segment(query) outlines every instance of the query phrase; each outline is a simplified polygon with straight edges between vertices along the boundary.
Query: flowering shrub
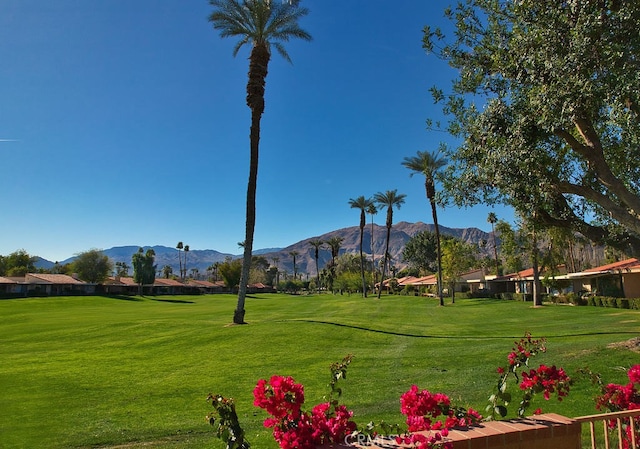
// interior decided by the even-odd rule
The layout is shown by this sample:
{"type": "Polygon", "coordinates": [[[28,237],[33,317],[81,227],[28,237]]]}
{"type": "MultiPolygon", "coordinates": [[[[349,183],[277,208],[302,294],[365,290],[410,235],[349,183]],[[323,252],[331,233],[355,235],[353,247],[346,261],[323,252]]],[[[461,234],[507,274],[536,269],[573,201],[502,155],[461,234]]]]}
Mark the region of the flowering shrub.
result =
{"type": "Polygon", "coordinates": [[[209,394],[207,400],[211,402],[215,410],[217,416],[210,414],[206,416],[207,420],[212,426],[216,427],[216,436],[220,439],[226,441],[226,449],[250,449],[250,444],[245,438],[244,431],[241,426],[235,408],[235,404],[233,399],[227,399],[220,395],[209,394]]]}
{"type": "Polygon", "coordinates": [[[290,377],[272,376],[269,381],[259,380],[254,390],[254,405],[267,411],[271,416],[264,421],[264,427],[273,428],[273,436],[282,449],[312,449],[316,446],[326,443],[335,443],[344,441],[345,437],[356,430],[356,424],[351,419],[353,413],[335,399],[334,394],[340,394],[340,390],[336,388],[337,380],[346,376],[346,368],[351,360],[351,356],[347,356],[341,363],[331,365],[332,379],[330,385],[332,389],[329,401],[315,406],[310,413],[302,410],[304,402],[304,388],[290,377]]]}
{"type": "MultiPolygon", "coordinates": [[[[596,409],[612,412],[640,409],[640,390],[640,363],[630,368],[627,372],[629,383],[626,385],[620,385],[611,383],[603,386],[601,395],[596,398],[596,409]]],[[[624,434],[623,447],[626,449],[630,448],[632,427],[624,423],[624,434]]],[[[613,420],[608,423],[610,430],[616,429],[617,421],[613,420]]],[[[640,429],[640,417],[635,417],[635,429],[640,429]]],[[[636,441],[640,441],[640,430],[637,430],[635,437],[636,441]]]]}
{"type": "MultiPolygon", "coordinates": [[[[500,367],[496,370],[500,376],[496,392],[490,396],[487,409],[491,414],[490,418],[494,419],[498,416],[503,417],[507,415],[507,406],[512,400],[512,396],[507,390],[509,377],[514,377],[519,387],[524,393],[517,412],[518,417],[524,417],[526,411],[531,404],[535,393],[543,393],[544,400],[549,400],[554,392],[560,402],[569,392],[572,381],[562,368],[550,367],[542,364],[536,369],[525,370],[528,366],[530,358],[538,354],[546,352],[546,339],[533,339],[530,333],[526,333],[523,338],[517,341],[507,357],[508,365],[504,367],[500,367]],[[521,370],[522,381],[519,375],[521,370]]],[[[537,409],[536,414],[541,413],[541,409],[537,409]]]]}
{"type": "MultiPolygon", "coordinates": [[[[481,421],[482,417],[477,411],[452,405],[448,395],[419,389],[415,384],[400,397],[400,410],[406,417],[406,428],[396,425],[370,423],[363,429],[358,429],[352,418],[353,413],[338,401],[341,391],[337,386],[338,381],[345,378],[352,356],[347,356],[341,362],[332,364],[329,401],[315,405],[309,412],[304,410],[304,387],[291,377],[274,375],[268,380],[262,379],[258,381],[254,390],[254,405],[266,411],[270,416],[264,420],[264,426],[273,429],[273,436],[282,449],[311,449],[326,443],[344,443],[350,438],[396,434],[396,442],[416,449],[451,448],[453,444],[446,440],[450,429],[470,426],[481,421]]],[[[534,339],[528,333],[518,341],[507,356],[508,366],[497,368],[500,375],[497,392],[490,397],[490,419],[507,415],[506,405],[511,401],[511,395],[507,391],[508,378],[514,377],[523,395],[517,415],[522,417],[536,393],[541,393],[547,401],[554,394],[561,401],[569,392],[571,381],[563,369],[555,366],[540,365],[537,369],[530,369],[528,365],[530,358],[546,350],[545,339],[534,339]]],[[[250,448],[238,423],[232,400],[227,400],[219,396],[209,396],[221,418],[218,425],[218,437],[227,441],[227,449],[246,449],[250,448]]],[[[640,384],[640,365],[636,365],[629,372],[630,386],[607,386],[599,403],[603,407],[640,408],[640,398],[634,384],[640,384]]],[[[215,418],[209,418],[211,425],[215,422],[215,418]]]]}
{"type": "Polygon", "coordinates": [[[444,449],[451,448],[453,444],[443,441],[443,437],[447,437],[449,429],[456,427],[466,427],[479,422],[482,418],[474,409],[467,410],[460,407],[452,407],[448,396],[441,393],[432,393],[427,390],[420,390],[413,384],[409,391],[403,394],[400,399],[401,407],[401,412],[407,416],[406,423],[408,427],[408,432],[433,431],[430,435],[407,433],[396,438],[398,444],[409,444],[419,449],[439,447],[444,449]]]}

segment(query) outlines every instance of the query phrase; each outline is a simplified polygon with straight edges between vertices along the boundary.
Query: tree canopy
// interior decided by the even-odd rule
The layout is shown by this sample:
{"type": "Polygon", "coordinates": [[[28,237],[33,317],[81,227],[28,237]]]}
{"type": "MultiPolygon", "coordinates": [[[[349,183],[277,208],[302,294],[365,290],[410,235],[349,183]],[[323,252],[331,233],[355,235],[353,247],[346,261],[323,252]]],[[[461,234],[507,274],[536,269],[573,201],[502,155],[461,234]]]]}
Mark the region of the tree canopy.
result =
{"type": "Polygon", "coordinates": [[[36,271],[35,264],[37,257],[31,256],[23,249],[14,252],[6,256],[0,256],[0,276],[13,276],[17,277],[24,276],[28,273],[36,271]]]}
{"type": "Polygon", "coordinates": [[[421,273],[435,273],[437,270],[437,245],[435,233],[430,231],[421,231],[409,239],[405,245],[402,254],[402,258],[410,267],[418,269],[421,273]]]}
{"type": "Polygon", "coordinates": [[[142,287],[144,285],[152,285],[155,281],[155,275],[157,267],[155,264],[155,253],[153,249],[148,249],[145,254],[143,248],[139,248],[138,252],[132,256],[132,264],[134,272],[133,277],[134,281],[142,287]]]}
{"type": "Polygon", "coordinates": [[[78,254],[73,263],[73,269],[81,280],[91,283],[100,283],[104,282],[113,270],[113,261],[100,250],[96,249],[92,249],[78,254]]]}
{"type": "MultiPolygon", "coordinates": [[[[455,28],[452,39],[440,29],[424,28],[424,48],[449,62],[459,72],[450,89],[433,88],[434,99],[442,104],[447,118],[446,128],[460,142],[449,154],[447,191],[457,205],[504,202],[519,211],[535,212],[536,220],[545,225],[572,229],[598,243],[606,243],[634,254],[640,253],[640,62],[640,3],[615,0],[467,0],[446,11],[455,28]]],[[[428,120],[428,126],[439,126],[428,120]]]]}

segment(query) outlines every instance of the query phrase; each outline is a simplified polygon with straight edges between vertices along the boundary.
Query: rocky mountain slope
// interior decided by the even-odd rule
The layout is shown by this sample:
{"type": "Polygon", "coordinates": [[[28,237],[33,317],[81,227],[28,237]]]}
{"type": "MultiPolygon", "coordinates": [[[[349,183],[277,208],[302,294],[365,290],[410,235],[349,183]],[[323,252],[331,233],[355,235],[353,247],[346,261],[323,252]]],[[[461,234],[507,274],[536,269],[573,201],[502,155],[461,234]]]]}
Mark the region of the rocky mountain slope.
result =
{"type": "MultiPolygon", "coordinates": [[[[293,273],[293,259],[290,253],[297,252],[296,261],[297,272],[315,275],[314,249],[308,242],[315,239],[325,241],[336,236],[344,238],[339,254],[359,252],[359,227],[355,226],[336,230],[317,236],[313,236],[283,248],[274,248],[255,250],[253,254],[263,256],[273,265],[277,259],[278,269],[293,273]]],[[[407,241],[419,232],[427,230],[433,232],[434,228],[432,224],[400,222],[393,225],[390,241],[389,252],[396,265],[403,266],[401,255],[407,241]]],[[[193,249],[187,253],[187,269],[190,274],[192,269],[196,268],[202,276],[206,274],[206,269],[214,263],[224,261],[226,257],[238,258],[242,255],[223,253],[213,250],[203,250],[193,249]]],[[[491,235],[476,228],[449,228],[440,226],[441,234],[455,236],[468,243],[479,246],[482,241],[491,242],[491,235]]],[[[144,250],[151,248],[156,252],[156,262],[159,269],[166,265],[171,266],[175,274],[179,273],[178,251],[174,248],[163,246],[144,246],[144,250]]],[[[125,262],[131,266],[131,256],[138,251],[139,246],[121,246],[103,250],[115,262],[125,262]]],[[[386,235],[386,226],[373,225],[373,251],[377,260],[384,251],[386,235]]],[[[371,258],[372,229],[370,224],[366,225],[363,240],[363,251],[371,258]]],[[[320,250],[319,264],[321,269],[331,258],[330,249],[320,250]]],[[[37,266],[45,268],[52,267],[52,263],[41,258],[37,266]]],[[[74,257],[60,262],[63,264],[72,262],[74,257]]]]}
{"type": "MultiPolygon", "coordinates": [[[[315,275],[316,269],[314,255],[315,249],[308,243],[312,240],[318,240],[326,241],[335,236],[344,238],[339,254],[350,253],[359,253],[359,227],[355,226],[329,232],[325,234],[308,238],[280,250],[264,254],[272,264],[274,257],[278,259],[278,269],[293,273],[293,261],[292,252],[297,252],[296,259],[297,272],[315,275]]],[[[407,241],[421,231],[434,231],[434,225],[419,222],[415,223],[399,222],[392,227],[389,248],[389,253],[397,266],[403,266],[402,259],[402,252],[407,241]]],[[[476,228],[449,228],[440,226],[440,232],[444,235],[453,236],[471,244],[479,246],[484,241],[491,242],[491,234],[476,228]]],[[[383,254],[386,241],[386,226],[374,225],[373,230],[373,252],[377,260],[383,254]]],[[[363,238],[363,251],[370,259],[371,255],[371,223],[365,227],[363,238]]],[[[319,266],[321,270],[332,257],[329,248],[319,252],[319,266]]]]}

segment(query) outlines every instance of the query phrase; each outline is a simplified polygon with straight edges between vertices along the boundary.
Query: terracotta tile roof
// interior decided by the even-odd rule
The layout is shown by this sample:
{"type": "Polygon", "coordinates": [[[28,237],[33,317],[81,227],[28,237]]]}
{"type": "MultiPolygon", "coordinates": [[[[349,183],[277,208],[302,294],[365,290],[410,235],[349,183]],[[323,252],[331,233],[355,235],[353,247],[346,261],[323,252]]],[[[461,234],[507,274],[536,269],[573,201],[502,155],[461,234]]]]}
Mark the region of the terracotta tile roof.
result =
{"type": "Polygon", "coordinates": [[[86,283],[69,276],[62,274],[52,274],[28,273],[25,278],[25,281],[31,283],[33,280],[38,281],[42,281],[46,283],[57,284],[63,284],[82,285],[86,283]]]}
{"type": "Polygon", "coordinates": [[[214,287],[218,285],[209,281],[203,280],[198,280],[190,279],[188,282],[189,285],[192,285],[200,287],[214,287]]]}
{"type": "Polygon", "coordinates": [[[110,276],[105,283],[109,285],[118,285],[133,286],[137,286],[137,283],[135,283],[132,277],[124,277],[110,276]]]}
{"type": "Polygon", "coordinates": [[[186,285],[179,281],[174,279],[156,278],[154,284],[154,285],[165,286],[178,286],[182,287],[186,285]]]}
{"type": "Polygon", "coordinates": [[[405,278],[399,279],[399,285],[403,286],[406,285],[420,286],[421,285],[433,285],[437,284],[437,275],[429,275],[425,276],[416,278],[416,277],[409,276],[405,278]]]}
{"type": "Polygon", "coordinates": [[[612,263],[589,269],[583,271],[586,272],[598,272],[607,271],[622,270],[634,268],[640,268],[640,261],[635,258],[631,258],[625,260],[612,263]]]}

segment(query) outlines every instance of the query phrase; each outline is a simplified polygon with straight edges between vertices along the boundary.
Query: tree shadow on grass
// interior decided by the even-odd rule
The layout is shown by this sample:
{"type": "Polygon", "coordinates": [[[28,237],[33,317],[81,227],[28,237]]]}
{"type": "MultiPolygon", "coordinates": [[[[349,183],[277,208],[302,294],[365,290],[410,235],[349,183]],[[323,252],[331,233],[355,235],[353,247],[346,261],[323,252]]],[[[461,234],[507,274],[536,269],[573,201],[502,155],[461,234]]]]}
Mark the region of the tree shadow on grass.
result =
{"type": "Polygon", "coordinates": [[[151,298],[147,298],[153,301],[162,302],[174,303],[187,304],[193,304],[196,302],[188,300],[168,299],[163,299],[151,298]]]}
{"type": "Polygon", "coordinates": [[[103,295],[103,297],[111,299],[140,302],[144,299],[135,296],[121,295],[103,295]]]}
{"type": "MultiPolygon", "coordinates": [[[[289,320],[279,320],[282,322],[302,322],[327,325],[348,328],[370,332],[397,336],[417,338],[434,339],[466,340],[509,339],[518,339],[522,336],[490,336],[484,335],[480,336],[460,335],[428,335],[407,333],[377,329],[354,325],[319,320],[305,319],[293,319],[289,320]]],[[[602,335],[629,335],[633,333],[629,331],[608,331],[606,332],[585,332],[571,333],[560,335],[547,335],[546,338],[557,338],[602,335]]]]}

